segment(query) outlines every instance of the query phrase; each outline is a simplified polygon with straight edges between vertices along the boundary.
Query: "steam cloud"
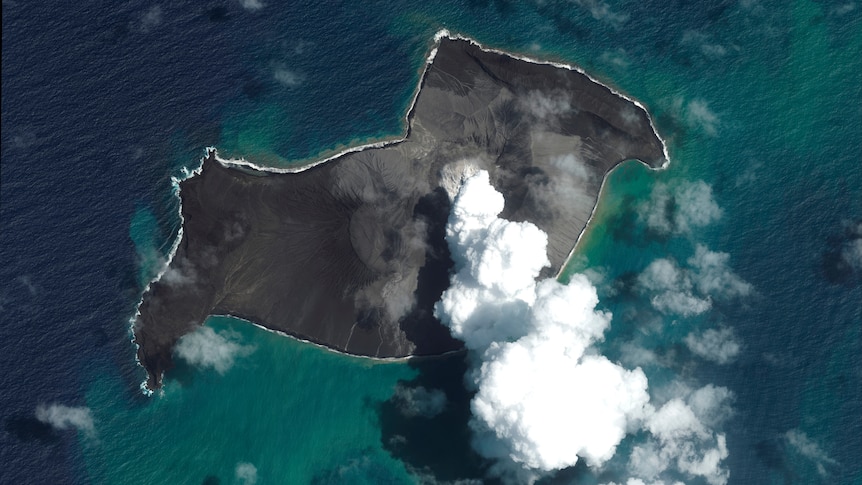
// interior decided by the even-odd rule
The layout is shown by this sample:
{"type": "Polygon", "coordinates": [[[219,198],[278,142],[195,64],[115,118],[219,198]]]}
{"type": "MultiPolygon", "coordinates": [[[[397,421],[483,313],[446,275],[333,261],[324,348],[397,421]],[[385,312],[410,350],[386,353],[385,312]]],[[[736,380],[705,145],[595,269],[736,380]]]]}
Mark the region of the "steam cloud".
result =
{"type": "Polygon", "coordinates": [[[156,27],[162,23],[162,19],[163,17],[161,7],[157,5],[154,5],[145,13],[141,20],[140,27],[143,32],[148,32],[156,27]]]}
{"type": "Polygon", "coordinates": [[[572,111],[572,109],[569,96],[562,92],[551,95],[538,91],[533,91],[528,94],[525,102],[527,111],[531,113],[538,119],[544,121],[554,120],[562,115],[572,111]]]}
{"type": "MultiPolygon", "coordinates": [[[[711,430],[729,414],[730,391],[712,385],[696,390],[678,384],[658,409],[651,403],[646,376],[640,368],[629,370],[599,354],[592,344],[602,340],[612,315],[596,309],[598,294],[585,276],[576,274],[566,286],[551,278],[536,282],[541,269],[549,263],[546,255],[547,235],[529,222],[512,222],[497,217],[504,207],[504,197],[491,186],[487,172],[480,171],[466,179],[455,198],[447,227],[447,238],[456,270],[449,287],[435,307],[435,315],[449,327],[454,336],[464,341],[471,354],[473,365],[467,376],[468,384],[476,387],[472,405],[473,446],[480,454],[495,461],[492,472],[514,482],[532,482],[551,471],[575,465],[581,457],[591,466],[603,466],[613,457],[620,442],[631,432],[647,431],[629,460],[630,484],[662,478],[668,469],[690,476],[703,476],[713,485],[726,483],[728,473],[720,464],[728,455],[724,435],[711,430]]],[[[696,288],[699,280],[689,275],[689,290],[696,288]]]]}
{"type": "Polygon", "coordinates": [[[256,467],[251,463],[245,462],[241,462],[236,465],[235,474],[236,479],[243,485],[256,485],[258,478],[258,472],[256,467]]]}
{"type": "Polygon", "coordinates": [[[850,267],[858,271],[862,272],[862,222],[858,222],[854,224],[852,223],[847,224],[848,228],[848,239],[844,245],[841,252],[842,258],[850,267]]]}
{"type": "Polygon", "coordinates": [[[687,317],[701,314],[711,309],[713,298],[720,300],[731,300],[749,296],[753,291],[753,287],[733,272],[728,265],[730,256],[726,253],[710,251],[706,246],[698,244],[695,249],[695,254],[687,260],[689,268],[681,268],[674,260],[667,258],[655,259],[638,277],[638,284],[642,290],[651,295],[651,303],[654,308],[666,314],[674,314],[687,317]]]}
{"type": "Polygon", "coordinates": [[[733,330],[729,328],[723,328],[718,330],[714,329],[709,329],[699,335],[691,333],[685,338],[685,342],[688,348],[695,354],[705,359],[720,364],[725,364],[731,362],[740,353],[740,345],[735,338],[733,330]]]}
{"type": "MultiPolygon", "coordinates": [[[[710,109],[707,102],[702,99],[694,99],[687,102],[681,97],[675,97],[672,102],[670,107],[670,111],[675,118],[686,125],[688,128],[701,131],[707,135],[713,137],[718,134],[718,127],[720,123],[719,117],[710,109]]],[[[720,46],[710,46],[711,54],[720,53],[715,49],[720,46]]]]}
{"type": "Polygon", "coordinates": [[[588,10],[594,19],[606,22],[614,27],[618,28],[629,19],[629,15],[626,13],[620,13],[613,11],[608,3],[598,0],[575,0],[575,3],[581,7],[588,10]]]}
{"type": "Polygon", "coordinates": [[[676,314],[687,317],[703,313],[710,309],[712,305],[711,299],[698,297],[693,294],[693,285],[690,275],[679,267],[672,259],[661,258],[652,262],[638,277],[638,284],[645,290],[653,294],[651,301],[653,307],[666,314],[676,314]]]}
{"type": "Polygon", "coordinates": [[[430,389],[420,386],[411,388],[400,386],[396,388],[395,396],[399,405],[399,408],[404,415],[409,417],[418,416],[428,418],[432,418],[440,414],[445,408],[447,404],[447,399],[445,393],[438,389],[430,389]]]}
{"type": "Polygon", "coordinates": [[[305,80],[305,76],[303,73],[289,69],[283,65],[279,65],[274,70],[273,75],[277,82],[288,88],[296,88],[303,84],[305,80]]]}
{"type": "Polygon", "coordinates": [[[44,423],[49,424],[56,429],[61,430],[65,430],[73,428],[90,436],[95,436],[95,428],[92,416],[91,411],[88,407],[73,407],[57,404],[46,405],[42,404],[36,407],[35,415],[38,420],[44,423]]]}
{"type": "Polygon", "coordinates": [[[182,337],[175,347],[176,354],[189,363],[201,368],[211,368],[222,374],[226,373],[233,365],[237,357],[249,355],[254,351],[254,346],[241,344],[238,335],[229,331],[218,333],[210,327],[202,326],[197,330],[182,337]]]}
{"type": "Polygon", "coordinates": [[[639,218],[644,221],[649,229],[661,235],[678,234],[687,234],[695,229],[703,227],[721,218],[723,213],[713,198],[711,186],[702,180],[692,182],[685,181],[673,187],[663,183],[655,184],[650,199],[638,207],[639,218]]]}
{"type": "Polygon", "coordinates": [[[815,442],[808,437],[805,433],[797,429],[792,429],[785,433],[784,437],[792,450],[814,463],[820,475],[826,477],[828,473],[826,466],[834,466],[838,464],[834,459],[830,458],[826,452],[815,442]]]}
{"type": "Polygon", "coordinates": [[[265,4],[259,0],[239,0],[240,5],[247,11],[258,11],[265,7],[265,4]]]}

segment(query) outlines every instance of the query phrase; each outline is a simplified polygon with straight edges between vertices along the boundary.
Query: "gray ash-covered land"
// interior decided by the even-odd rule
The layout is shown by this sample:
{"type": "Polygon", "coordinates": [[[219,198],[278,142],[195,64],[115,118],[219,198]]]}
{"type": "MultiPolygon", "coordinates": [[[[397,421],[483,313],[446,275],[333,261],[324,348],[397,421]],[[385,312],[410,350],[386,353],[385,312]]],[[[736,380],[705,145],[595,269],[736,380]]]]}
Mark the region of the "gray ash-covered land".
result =
{"type": "Polygon", "coordinates": [[[666,162],[662,144],[643,109],[574,70],[520,60],[483,49],[469,41],[443,38],[433,62],[425,69],[403,141],[345,154],[299,173],[271,173],[219,162],[211,149],[199,173],[179,184],[184,223],[181,241],[166,273],[146,291],[133,329],[139,358],[148,373],[147,387],[160,388],[163,373],[172,366],[172,350],[180,337],[197,329],[210,314],[229,314],[351,354],[380,357],[439,354],[462,347],[433,316],[433,306],[447,286],[452,264],[444,237],[451,202],[463,176],[479,169],[488,171],[493,184],[507,200],[502,218],[532,222],[548,234],[549,275],[558,272],[590,217],[606,173],[622,161],[636,159],[657,168],[666,162]]]}

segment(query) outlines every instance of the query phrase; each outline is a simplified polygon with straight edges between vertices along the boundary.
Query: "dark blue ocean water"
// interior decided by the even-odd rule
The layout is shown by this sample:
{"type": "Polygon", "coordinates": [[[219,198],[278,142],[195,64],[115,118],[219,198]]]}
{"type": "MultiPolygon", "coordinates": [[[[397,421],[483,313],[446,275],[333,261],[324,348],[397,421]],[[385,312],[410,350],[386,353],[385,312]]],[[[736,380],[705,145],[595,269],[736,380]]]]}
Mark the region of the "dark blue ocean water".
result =
{"type": "MultiPolygon", "coordinates": [[[[615,316],[608,353],[614,355],[612,338],[631,339],[647,303],[625,293],[626,283],[656,258],[669,255],[685,262],[697,242],[730,254],[733,271],[755,288],[755,294],[741,303],[720,304],[700,320],[667,325],[649,344],[670,363],[654,373],[725,386],[734,393],[734,417],[723,427],[728,436],[730,483],[862,483],[862,271],[841,259],[862,217],[862,11],[858,2],[536,2],[476,1],[463,4],[436,0],[432,2],[306,2],[247,9],[239,2],[3,2],[0,178],[0,483],[110,483],[93,462],[108,463],[86,438],[42,424],[33,414],[41,402],[113,410],[89,396],[107,380],[123,409],[146,411],[152,407],[137,389],[144,373],[135,364],[127,324],[153,265],[146,255],[166,252],[179,224],[169,177],[196,163],[206,145],[276,163],[306,158],[351,141],[398,133],[433,33],[443,26],[497,47],[579,64],[645,103],[670,145],[674,165],[662,175],[622,171],[607,195],[618,209],[585,257],[620,291],[600,295],[615,316]],[[686,237],[650,238],[637,217],[637,205],[647,199],[654,184],[706,180],[724,213],[721,220],[686,237]],[[731,364],[711,365],[691,357],[681,340],[694,327],[731,326],[743,349],[731,364]],[[820,461],[793,450],[785,436],[794,429],[804,433],[822,454],[820,461]]],[[[454,419],[432,429],[391,417],[382,406],[381,435],[427,436],[432,448],[455,436],[451,450],[468,450],[463,422],[454,419]]],[[[441,479],[475,474],[473,456],[452,467],[415,448],[393,455],[415,466],[437,467],[441,479]]],[[[463,364],[427,369],[421,378],[444,388],[462,377],[463,364]]],[[[151,440],[156,459],[169,456],[170,448],[145,430],[129,429],[124,436],[151,440]]],[[[449,390],[455,409],[465,409],[467,396],[449,390]]],[[[574,472],[559,480],[592,480],[574,472]]]]}

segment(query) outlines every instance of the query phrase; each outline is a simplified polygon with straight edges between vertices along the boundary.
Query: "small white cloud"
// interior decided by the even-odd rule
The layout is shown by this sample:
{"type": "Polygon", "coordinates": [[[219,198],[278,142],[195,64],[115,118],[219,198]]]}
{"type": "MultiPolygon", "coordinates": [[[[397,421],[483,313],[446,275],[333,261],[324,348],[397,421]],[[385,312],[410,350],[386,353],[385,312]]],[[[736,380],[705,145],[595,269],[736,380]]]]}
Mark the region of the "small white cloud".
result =
{"type": "Polygon", "coordinates": [[[549,94],[541,91],[531,91],[526,97],[524,102],[528,111],[541,120],[555,119],[562,115],[571,112],[572,108],[569,96],[562,92],[549,94]]]}
{"type": "Polygon", "coordinates": [[[727,54],[727,50],[723,45],[713,42],[711,42],[709,36],[700,32],[692,30],[688,30],[683,33],[682,42],[683,45],[692,45],[697,47],[705,57],[714,59],[722,57],[727,54]]]}
{"type": "Polygon", "coordinates": [[[20,282],[28,291],[31,296],[36,296],[40,291],[39,286],[34,283],[29,275],[23,275],[16,278],[16,280],[20,282]]]}
{"type": "Polygon", "coordinates": [[[666,470],[673,469],[692,477],[702,477],[712,485],[725,485],[729,477],[729,471],[722,466],[722,461],[729,456],[725,435],[714,431],[713,427],[719,425],[731,415],[729,403],[733,396],[726,388],[709,385],[694,391],[682,389],[682,394],[672,398],[646,419],[645,428],[650,434],[647,441],[634,447],[629,462],[629,471],[635,478],[646,481],[661,479],[666,470]]]}
{"type": "Polygon", "coordinates": [[[734,360],[740,352],[740,345],[736,339],[733,330],[729,328],[723,328],[718,330],[714,329],[709,329],[700,334],[690,333],[685,339],[685,343],[691,352],[705,359],[720,364],[726,364],[734,360]]]}
{"type": "Polygon", "coordinates": [[[673,187],[660,183],[655,185],[649,199],[638,206],[638,214],[640,219],[645,222],[648,228],[660,234],[690,234],[693,230],[705,227],[721,218],[724,213],[714,200],[711,186],[700,179],[694,182],[684,181],[679,183],[673,187]]]}
{"type": "Polygon", "coordinates": [[[797,429],[793,429],[786,432],[784,436],[787,442],[794,451],[814,463],[817,468],[819,474],[824,477],[828,475],[827,465],[832,466],[837,465],[837,461],[829,457],[827,453],[815,442],[808,437],[805,433],[797,429]]]}
{"type": "Polygon", "coordinates": [[[644,367],[657,364],[659,362],[659,358],[654,351],[639,345],[633,342],[626,342],[620,345],[621,362],[630,367],[644,367]]]}
{"type": "Polygon", "coordinates": [[[652,294],[651,302],[653,307],[666,314],[675,314],[687,317],[698,315],[707,311],[712,307],[711,299],[698,297],[693,294],[693,285],[688,271],[680,269],[674,261],[666,258],[661,258],[652,262],[638,277],[638,282],[641,288],[652,294]]]}
{"type": "Polygon", "coordinates": [[[157,5],[154,5],[142,16],[141,21],[141,31],[147,32],[155,28],[161,24],[163,16],[161,7],[157,5]]]}
{"type": "Polygon", "coordinates": [[[675,261],[668,258],[659,258],[652,262],[638,277],[638,284],[641,290],[652,295],[651,302],[654,308],[666,314],[674,314],[689,317],[703,313],[711,309],[713,299],[728,300],[743,298],[753,294],[753,287],[734,273],[729,266],[729,254],[711,251],[700,243],[696,248],[695,255],[688,259],[689,268],[680,268],[675,261]]]}
{"type": "Polygon", "coordinates": [[[735,181],[735,186],[738,188],[751,185],[758,180],[758,174],[763,167],[763,163],[756,160],[751,160],[746,166],[745,170],[738,174],[735,181]]]}
{"type": "Polygon", "coordinates": [[[613,10],[609,4],[601,0],[574,0],[578,5],[588,10],[594,19],[606,22],[611,25],[618,28],[629,19],[629,15],[626,13],[620,13],[613,10]]]}
{"type": "Polygon", "coordinates": [[[409,417],[418,416],[428,418],[432,418],[440,414],[445,408],[447,404],[446,394],[442,391],[438,389],[428,389],[421,386],[413,387],[397,386],[395,395],[399,408],[403,414],[409,417]]]}
{"type": "Polygon", "coordinates": [[[675,229],[672,215],[675,208],[675,201],[668,186],[662,183],[657,183],[653,188],[649,199],[638,205],[638,216],[646,225],[651,230],[664,235],[673,233],[675,229]]]}
{"type": "Polygon", "coordinates": [[[702,180],[692,182],[683,182],[676,190],[676,213],[673,219],[679,232],[689,232],[694,229],[704,227],[721,218],[723,212],[714,200],[711,186],[702,180]]]}
{"type": "Polygon", "coordinates": [[[707,134],[711,136],[717,135],[717,129],[720,121],[715,113],[709,109],[707,102],[701,99],[695,99],[688,103],[685,119],[689,126],[695,127],[699,127],[707,134]]]}
{"type": "Polygon", "coordinates": [[[689,317],[699,315],[707,311],[711,308],[712,304],[710,299],[700,298],[695,296],[689,292],[675,291],[666,291],[652,297],[651,302],[653,307],[662,312],[668,314],[676,314],[685,317],[689,317]]]}
{"type": "Polygon", "coordinates": [[[724,387],[709,384],[688,393],[686,398],[688,405],[703,423],[707,426],[713,428],[722,424],[730,418],[733,414],[731,406],[734,396],[730,390],[724,387]]]}
{"type": "Polygon", "coordinates": [[[90,436],[95,436],[95,428],[91,410],[87,407],[73,407],[57,404],[46,405],[41,404],[36,408],[35,415],[38,420],[44,423],[49,424],[56,429],[61,430],[65,430],[73,428],[90,436]]]}
{"type": "Polygon", "coordinates": [[[175,351],[178,356],[191,364],[201,368],[211,368],[222,374],[228,371],[233,365],[237,357],[249,355],[254,351],[254,346],[248,345],[242,345],[238,334],[228,331],[218,333],[211,328],[203,325],[197,330],[182,337],[175,346],[175,351]]]}
{"type": "MultiPolygon", "coordinates": [[[[175,287],[186,286],[190,286],[196,283],[197,279],[197,272],[192,264],[183,264],[188,260],[184,260],[180,262],[175,262],[167,268],[161,276],[160,281],[167,285],[175,287]]],[[[156,256],[160,258],[160,254],[156,256]]]]}
{"type": "Polygon", "coordinates": [[[675,119],[693,131],[699,131],[709,136],[716,136],[721,123],[719,118],[709,107],[708,101],[698,98],[686,101],[681,95],[673,98],[669,105],[669,112],[675,119]]]}
{"type": "Polygon", "coordinates": [[[612,51],[606,51],[602,53],[600,60],[604,63],[621,69],[625,69],[630,65],[630,61],[628,60],[626,52],[621,48],[616,49],[618,50],[612,51]]]}
{"type": "Polygon", "coordinates": [[[836,16],[842,16],[855,10],[856,6],[853,2],[847,2],[849,3],[844,3],[840,5],[837,5],[830,9],[829,13],[836,16]]]}
{"type": "Polygon", "coordinates": [[[275,67],[273,75],[277,82],[288,88],[296,88],[303,84],[305,80],[305,75],[301,72],[289,69],[282,65],[275,67]]]}
{"type": "Polygon", "coordinates": [[[853,239],[844,244],[844,246],[841,250],[841,258],[851,267],[859,271],[862,271],[862,227],[859,228],[860,235],[859,239],[853,239]]]}
{"type": "Polygon", "coordinates": [[[258,11],[264,8],[265,4],[259,0],[239,0],[240,5],[247,11],[258,11]]]}
{"type": "Polygon", "coordinates": [[[732,271],[728,265],[730,257],[728,253],[710,251],[706,246],[699,244],[696,247],[695,255],[688,259],[688,264],[694,269],[693,278],[698,289],[701,293],[725,300],[749,296],[753,290],[752,284],[746,282],[732,271]]]}
{"type": "Polygon", "coordinates": [[[251,463],[245,462],[241,462],[236,465],[235,474],[236,479],[243,485],[255,485],[258,479],[258,472],[256,467],[251,463]]]}

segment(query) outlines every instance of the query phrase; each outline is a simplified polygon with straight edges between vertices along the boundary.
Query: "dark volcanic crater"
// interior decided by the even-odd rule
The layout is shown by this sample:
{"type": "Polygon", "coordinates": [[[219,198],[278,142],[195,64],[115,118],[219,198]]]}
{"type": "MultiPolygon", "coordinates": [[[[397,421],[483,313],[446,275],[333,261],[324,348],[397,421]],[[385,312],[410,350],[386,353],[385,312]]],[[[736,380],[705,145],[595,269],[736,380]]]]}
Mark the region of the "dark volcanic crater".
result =
{"type": "Polygon", "coordinates": [[[433,306],[448,285],[451,262],[444,235],[450,204],[464,176],[480,169],[489,171],[492,183],[505,197],[504,219],[532,222],[548,234],[549,276],[560,270],[589,218],[607,172],[622,161],[636,159],[656,168],[666,163],[662,144],[642,108],[574,70],[520,60],[501,53],[487,51],[468,41],[444,38],[423,76],[404,139],[381,147],[347,153],[298,173],[270,173],[218,161],[214,149],[207,152],[200,173],[180,183],[184,233],[167,272],[144,293],[133,331],[139,358],[148,373],[147,388],[160,388],[163,372],[172,367],[172,352],[177,339],[199,327],[210,314],[229,314],[351,354],[380,357],[439,354],[462,347],[433,316],[433,306]]]}

